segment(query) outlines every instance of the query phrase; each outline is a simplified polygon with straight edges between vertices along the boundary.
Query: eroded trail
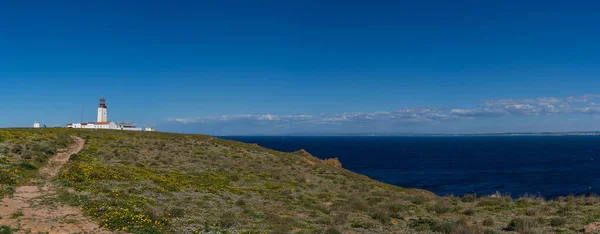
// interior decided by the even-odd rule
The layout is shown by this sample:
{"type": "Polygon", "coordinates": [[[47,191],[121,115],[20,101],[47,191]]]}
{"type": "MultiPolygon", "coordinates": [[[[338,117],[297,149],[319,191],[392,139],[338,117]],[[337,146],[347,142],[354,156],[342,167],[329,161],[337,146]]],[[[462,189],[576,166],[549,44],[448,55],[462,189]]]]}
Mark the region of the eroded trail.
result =
{"type": "Polygon", "coordinates": [[[82,213],[78,208],[68,206],[58,202],[56,189],[51,180],[55,177],[72,154],[78,153],[84,146],[84,140],[78,137],[73,137],[73,143],[66,149],[60,150],[55,156],[51,158],[46,166],[40,169],[40,178],[32,182],[33,185],[17,187],[13,197],[1,199],[0,208],[0,225],[4,225],[19,229],[18,233],[111,233],[100,228],[97,223],[86,217],[82,213]]]}

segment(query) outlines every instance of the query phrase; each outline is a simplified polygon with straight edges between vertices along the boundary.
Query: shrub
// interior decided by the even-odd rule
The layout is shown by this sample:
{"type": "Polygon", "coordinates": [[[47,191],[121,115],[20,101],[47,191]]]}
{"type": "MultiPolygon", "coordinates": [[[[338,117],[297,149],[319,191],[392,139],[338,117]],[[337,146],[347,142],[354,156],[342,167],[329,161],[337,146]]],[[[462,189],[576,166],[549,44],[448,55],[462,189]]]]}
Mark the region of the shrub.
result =
{"type": "Polygon", "coordinates": [[[407,210],[408,209],[407,206],[401,203],[393,203],[388,206],[388,210],[392,213],[397,213],[401,211],[407,210]]]}
{"type": "Polygon", "coordinates": [[[484,231],[481,227],[477,226],[470,226],[465,225],[461,226],[458,226],[457,230],[450,234],[479,234],[484,233],[484,231]]]}
{"type": "Polygon", "coordinates": [[[374,219],[379,221],[383,224],[385,224],[389,222],[390,220],[390,215],[386,212],[378,210],[379,211],[376,211],[370,216],[374,219]]]}
{"type": "Polygon", "coordinates": [[[476,211],[475,213],[475,210],[471,209],[468,209],[464,211],[463,214],[466,215],[471,216],[475,215],[476,211]]]}
{"type": "Polygon", "coordinates": [[[508,225],[505,229],[505,230],[510,231],[515,231],[522,232],[527,231],[534,226],[534,223],[530,220],[522,218],[514,218],[516,219],[512,219],[508,225]]]}
{"type": "Polygon", "coordinates": [[[567,223],[567,219],[562,217],[556,217],[551,219],[550,220],[550,225],[554,227],[558,227],[563,226],[567,223]]]}
{"type": "Polygon", "coordinates": [[[436,203],[433,207],[433,211],[438,214],[442,214],[447,213],[453,210],[454,208],[454,206],[448,202],[444,201],[436,203]]]}
{"type": "Polygon", "coordinates": [[[380,203],[384,200],[383,199],[382,197],[371,196],[366,199],[369,205],[375,205],[380,203]]]}
{"type": "Polygon", "coordinates": [[[222,227],[230,228],[231,227],[237,223],[237,217],[235,213],[231,211],[228,211],[220,215],[219,220],[220,223],[222,227]]]}
{"type": "Polygon", "coordinates": [[[341,234],[343,233],[335,228],[331,227],[327,229],[324,234],[341,234]]]}
{"type": "Polygon", "coordinates": [[[455,222],[455,223],[459,225],[466,226],[468,224],[468,220],[464,217],[462,217],[455,222]]]}
{"type": "Polygon", "coordinates": [[[0,190],[0,198],[4,197],[4,195],[14,194],[15,190],[15,187],[11,185],[6,185],[1,189],[0,190]]]}
{"type": "Polygon", "coordinates": [[[538,213],[539,212],[535,209],[527,209],[525,212],[526,215],[529,216],[536,216],[538,213]]]}
{"type": "Polygon", "coordinates": [[[448,234],[454,233],[458,228],[457,224],[453,222],[445,222],[440,224],[434,225],[431,229],[432,231],[437,232],[448,234]]]}
{"type": "Polygon", "coordinates": [[[169,213],[171,217],[183,217],[185,214],[185,210],[183,208],[179,207],[169,207],[168,210],[168,215],[169,213]]]}
{"type": "Polygon", "coordinates": [[[467,194],[463,196],[461,200],[464,202],[474,202],[478,199],[477,198],[475,194],[467,194]]]}
{"type": "Polygon", "coordinates": [[[547,220],[543,217],[538,217],[536,218],[536,222],[538,222],[538,223],[543,225],[546,224],[547,220]]]}
{"type": "Polygon", "coordinates": [[[98,215],[99,219],[100,225],[110,230],[128,230],[135,227],[141,230],[153,230],[160,229],[158,228],[166,223],[164,221],[152,220],[147,215],[141,214],[131,210],[123,208],[108,207],[105,211],[101,212],[92,208],[86,208],[89,206],[100,205],[98,204],[88,204],[83,207],[84,211],[86,211],[90,214],[98,215]]]}
{"type": "Polygon", "coordinates": [[[437,226],[437,222],[435,220],[431,219],[427,219],[419,218],[420,219],[411,220],[409,224],[408,225],[409,227],[418,231],[427,231],[432,229],[432,228],[437,226]]]}
{"type": "Polygon", "coordinates": [[[421,205],[431,200],[429,197],[423,196],[409,196],[408,199],[410,201],[414,204],[417,205],[421,205]]]}
{"type": "Polygon", "coordinates": [[[0,234],[11,234],[17,231],[18,231],[18,229],[14,229],[8,226],[2,225],[0,225],[0,234]]]}
{"type": "Polygon", "coordinates": [[[492,226],[496,223],[493,220],[488,218],[489,219],[485,219],[482,221],[482,225],[485,226],[490,227],[488,226],[492,226]]]}
{"type": "Polygon", "coordinates": [[[14,219],[24,216],[24,214],[20,208],[19,210],[18,210],[10,215],[10,218],[13,219],[14,219]]]}
{"type": "Polygon", "coordinates": [[[494,198],[496,197],[490,197],[486,198],[481,198],[477,205],[479,207],[485,207],[483,208],[490,211],[494,211],[507,210],[511,209],[511,204],[512,200],[508,197],[494,198]]]}
{"type": "Polygon", "coordinates": [[[246,204],[245,200],[241,199],[240,198],[237,202],[236,200],[236,205],[239,206],[245,206],[246,204]]]}
{"type": "Polygon", "coordinates": [[[337,213],[333,218],[333,224],[336,225],[343,225],[347,222],[348,214],[345,212],[339,212],[341,213],[337,213]]]}
{"type": "Polygon", "coordinates": [[[129,228],[128,232],[136,234],[161,234],[162,232],[151,227],[143,226],[145,227],[135,227],[129,228]]]}
{"type": "Polygon", "coordinates": [[[454,222],[446,222],[439,224],[433,226],[431,230],[435,232],[437,232],[447,234],[479,234],[485,232],[480,228],[482,227],[468,225],[468,221],[466,219],[462,218],[454,222]]]}
{"type": "Polygon", "coordinates": [[[272,213],[268,215],[268,221],[271,225],[271,229],[272,229],[274,233],[289,233],[292,229],[291,222],[293,221],[289,218],[282,217],[275,213],[272,213]]]}
{"type": "Polygon", "coordinates": [[[17,182],[16,178],[12,173],[7,170],[0,170],[0,184],[9,185],[15,185],[17,182]]]}
{"type": "Polygon", "coordinates": [[[29,162],[24,161],[20,163],[19,166],[20,167],[26,170],[34,170],[39,168],[34,164],[29,162]]]}
{"type": "Polygon", "coordinates": [[[496,230],[490,229],[485,229],[483,233],[484,234],[502,234],[502,232],[496,230]]]}
{"type": "Polygon", "coordinates": [[[356,197],[354,197],[350,199],[348,205],[353,209],[359,211],[364,211],[368,209],[369,207],[366,201],[363,199],[356,197]]]}
{"type": "Polygon", "coordinates": [[[555,212],[559,215],[571,215],[572,212],[576,210],[576,208],[574,204],[572,203],[567,203],[563,205],[560,205],[557,211],[555,212]]]}
{"type": "Polygon", "coordinates": [[[365,222],[353,221],[351,225],[352,228],[357,228],[368,229],[375,228],[376,226],[376,225],[370,222],[365,222]]]}

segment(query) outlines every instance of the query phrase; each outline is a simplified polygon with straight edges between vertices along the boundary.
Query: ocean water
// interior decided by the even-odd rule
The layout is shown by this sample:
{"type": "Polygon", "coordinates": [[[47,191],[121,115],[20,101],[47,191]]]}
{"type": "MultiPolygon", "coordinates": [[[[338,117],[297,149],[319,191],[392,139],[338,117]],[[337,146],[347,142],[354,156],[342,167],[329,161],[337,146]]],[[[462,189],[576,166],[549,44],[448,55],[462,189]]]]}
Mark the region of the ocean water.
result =
{"type": "Polygon", "coordinates": [[[256,143],[264,147],[289,152],[304,149],[320,159],[338,157],[345,168],[383,182],[404,187],[425,189],[440,195],[452,194],[458,196],[474,192],[481,196],[498,192],[514,196],[533,195],[550,198],[565,195],[600,194],[600,136],[500,136],[466,137],[263,137],[242,137],[222,137],[228,139],[251,143],[256,143]]]}

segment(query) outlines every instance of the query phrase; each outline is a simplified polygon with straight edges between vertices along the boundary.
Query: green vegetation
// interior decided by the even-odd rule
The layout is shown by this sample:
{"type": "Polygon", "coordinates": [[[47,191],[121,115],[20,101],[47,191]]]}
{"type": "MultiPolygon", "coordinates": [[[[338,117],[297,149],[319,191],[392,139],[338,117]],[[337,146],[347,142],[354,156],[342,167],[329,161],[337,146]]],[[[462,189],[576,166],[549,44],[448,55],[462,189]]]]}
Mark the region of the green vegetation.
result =
{"type": "Polygon", "coordinates": [[[25,214],[21,211],[23,210],[19,210],[17,211],[12,214],[11,214],[10,218],[13,219],[19,218],[20,217],[24,215],[25,214]]]}
{"type": "Polygon", "coordinates": [[[37,174],[38,168],[42,167],[48,160],[52,156],[61,148],[65,148],[72,140],[66,133],[65,129],[55,129],[51,130],[41,129],[20,129],[4,130],[0,129],[0,197],[14,193],[14,187],[28,182],[37,174]]]}
{"type": "Polygon", "coordinates": [[[17,231],[18,231],[18,229],[14,229],[8,226],[2,225],[0,225],[0,234],[11,234],[17,231]]]}
{"type": "Polygon", "coordinates": [[[188,135],[107,131],[72,131],[87,141],[81,153],[72,156],[63,173],[59,175],[60,184],[72,190],[71,194],[60,193],[67,203],[81,206],[85,213],[97,218],[101,226],[113,230],[126,230],[134,232],[149,232],[192,233],[202,231],[290,232],[295,230],[309,233],[352,229],[358,232],[362,229],[371,229],[375,232],[386,230],[401,230],[400,225],[392,225],[390,213],[385,210],[385,203],[395,197],[402,195],[435,197],[426,191],[404,189],[377,182],[335,166],[313,157],[305,152],[285,153],[270,150],[254,145],[224,140],[202,135],[188,135]]]}
{"type": "MultiPolygon", "coordinates": [[[[58,139],[68,139],[64,134],[80,136],[86,140],[85,148],[78,154],[73,155],[56,180],[60,186],[57,198],[66,204],[80,207],[84,213],[95,218],[104,227],[111,230],[122,230],[134,233],[445,233],[577,233],[587,224],[600,221],[600,199],[594,196],[580,197],[563,197],[552,201],[530,196],[512,200],[509,196],[489,197],[478,197],[472,194],[461,197],[446,196],[438,197],[426,191],[402,188],[381,183],[351,172],[325,161],[317,159],[304,151],[286,153],[270,150],[254,145],[219,139],[203,135],[186,135],[162,133],[44,129],[44,133],[28,130],[2,130],[4,135],[8,133],[19,135],[24,139],[31,139],[38,134],[44,134],[41,141],[61,143],[58,139]]],[[[20,165],[13,154],[9,165],[20,165]]],[[[28,140],[22,142],[22,147],[31,142],[39,141],[28,140]]],[[[15,147],[14,140],[10,147],[15,147]]]]}

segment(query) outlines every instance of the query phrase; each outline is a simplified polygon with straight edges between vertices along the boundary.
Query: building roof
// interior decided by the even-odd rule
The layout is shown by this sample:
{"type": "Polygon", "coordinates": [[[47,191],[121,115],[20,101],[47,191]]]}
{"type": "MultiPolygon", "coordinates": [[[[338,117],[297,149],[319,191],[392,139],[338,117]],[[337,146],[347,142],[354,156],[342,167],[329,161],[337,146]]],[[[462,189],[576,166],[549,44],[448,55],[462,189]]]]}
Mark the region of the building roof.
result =
{"type": "Polygon", "coordinates": [[[93,124],[100,125],[106,125],[111,123],[109,122],[96,122],[93,124]]]}

